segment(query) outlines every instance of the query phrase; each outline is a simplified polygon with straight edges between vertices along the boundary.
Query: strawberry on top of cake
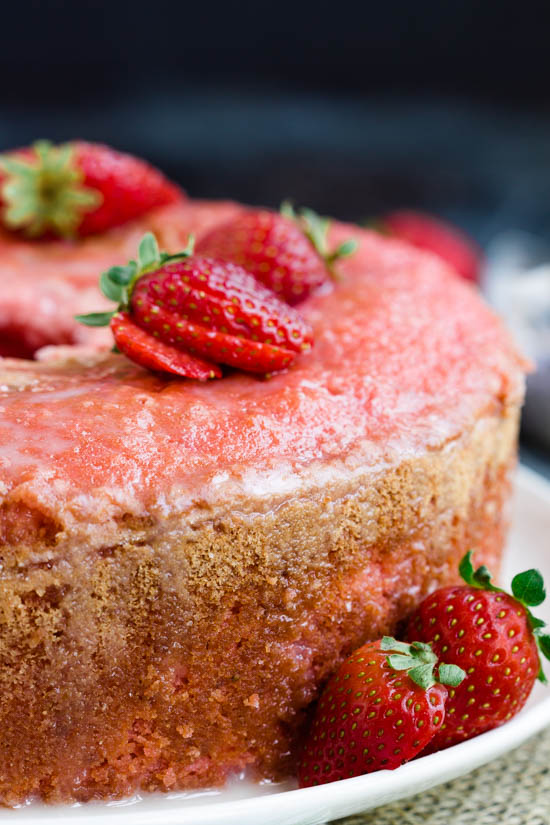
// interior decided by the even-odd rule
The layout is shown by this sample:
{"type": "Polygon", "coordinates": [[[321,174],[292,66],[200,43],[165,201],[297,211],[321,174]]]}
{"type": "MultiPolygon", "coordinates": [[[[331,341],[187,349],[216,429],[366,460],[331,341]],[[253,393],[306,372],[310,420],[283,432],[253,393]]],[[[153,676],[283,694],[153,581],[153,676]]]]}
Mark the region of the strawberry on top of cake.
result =
{"type": "Polygon", "coordinates": [[[335,262],[354,253],[357,243],[351,238],[329,251],[327,243],[328,222],[308,209],[297,215],[287,207],[286,214],[260,210],[249,210],[210,232],[201,242],[202,253],[194,254],[195,236],[190,235],[185,249],[173,254],[161,250],[154,235],[148,232],[139,243],[137,256],[124,267],[116,266],[101,274],[100,289],[106,297],[118,303],[116,310],[76,316],[78,321],[89,326],[111,326],[117,348],[135,362],[148,368],[202,380],[221,377],[219,363],[265,375],[285,369],[295,360],[296,354],[310,349],[312,344],[311,330],[299,313],[289,305],[302,301],[330,279],[335,262]],[[220,251],[220,238],[227,236],[233,240],[220,251]]]}
{"type": "MultiPolygon", "coordinates": [[[[48,344],[87,343],[96,346],[108,346],[111,339],[100,330],[89,330],[75,322],[73,316],[97,308],[97,273],[114,265],[126,263],[145,232],[153,231],[164,249],[175,251],[183,247],[190,232],[199,236],[211,227],[208,211],[197,205],[189,211],[186,195],[160,172],[141,160],[99,144],[75,141],[57,147],[42,141],[31,147],[2,155],[0,161],[0,354],[30,358],[36,350],[48,344]]],[[[238,208],[227,204],[227,218],[238,212],[238,208]]]]}
{"type": "MultiPolygon", "coordinates": [[[[207,386],[168,381],[161,401],[155,388],[163,386],[162,379],[131,366],[124,358],[109,356],[84,372],[71,364],[66,370],[44,364],[17,365],[30,392],[43,381],[51,388],[53,404],[61,391],[58,413],[44,420],[53,444],[63,443],[69,415],[80,416],[83,430],[93,436],[92,420],[99,429],[95,452],[107,458],[111,439],[104,437],[113,420],[99,421],[95,409],[113,395],[113,415],[127,416],[126,404],[136,416],[144,400],[135,396],[136,388],[144,391],[168,428],[165,434],[170,443],[170,421],[177,408],[188,424],[178,434],[204,479],[242,457],[255,460],[256,468],[274,466],[281,457],[299,469],[312,460],[348,455],[352,446],[373,457],[439,446],[457,437],[474,410],[476,416],[494,415],[522,396],[521,362],[500,322],[474,293],[433,257],[412,252],[408,247],[347,225],[333,224],[330,235],[334,247],[352,237],[358,241],[359,251],[339,263],[340,278],[299,306],[301,314],[312,330],[313,350],[297,360],[290,370],[264,384],[238,373],[207,386]],[[98,394],[96,403],[82,403],[87,393],[98,394]],[[249,427],[261,437],[250,439],[249,427]]],[[[182,481],[188,468],[180,456],[164,455],[158,467],[147,465],[148,453],[134,455],[123,448],[119,461],[137,462],[143,472],[151,471],[150,480],[172,476],[182,481]]],[[[188,204],[189,213],[208,214],[211,223],[226,216],[225,204],[188,204]]],[[[4,417],[15,428],[21,444],[26,425],[19,425],[18,396],[12,397],[4,417]]],[[[60,452],[60,467],[80,466],[81,455],[60,452]]],[[[114,427],[120,437],[132,426],[114,427]]],[[[111,462],[105,459],[102,471],[110,472],[111,462]]]]}

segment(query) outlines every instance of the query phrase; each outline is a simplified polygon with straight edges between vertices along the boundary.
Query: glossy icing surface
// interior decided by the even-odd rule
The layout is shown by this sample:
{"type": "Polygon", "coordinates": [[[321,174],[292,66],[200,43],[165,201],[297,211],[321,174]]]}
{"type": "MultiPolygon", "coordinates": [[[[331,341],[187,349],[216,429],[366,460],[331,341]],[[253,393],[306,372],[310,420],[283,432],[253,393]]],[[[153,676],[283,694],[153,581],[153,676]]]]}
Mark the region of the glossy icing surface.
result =
{"type": "Polygon", "coordinates": [[[94,345],[109,345],[112,336],[101,329],[91,329],[75,323],[74,314],[97,310],[109,305],[97,289],[99,273],[111,266],[125,263],[136,255],[137,246],[144,233],[151,230],[155,233],[163,249],[174,253],[186,245],[189,232],[200,234],[210,229],[213,222],[232,216],[239,207],[230,203],[218,203],[214,209],[210,204],[184,202],[154,210],[141,218],[104,234],[76,242],[60,241],[37,243],[0,232],[0,353],[6,352],[6,338],[13,337],[23,342],[23,355],[31,354],[38,347],[53,343],[90,343],[94,345]]]}
{"type": "MultiPolygon", "coordinates": [[[[121,356],[90,357],[87,367],[73,360],[37,363],[5,360],[0,367],[0,492],[21,490],[42,500],[86,501],[92,490],[134,503],[135,508],[168,507],[236,481],[258,495],[267,494],[290,477],[302,477],[333,462],[348,471],[445,445],[481,415],[498,411],[521,394],[523,366],[505,330],[473,290],[436,259],[368,231],[335,224],[331,240],[335,243],[353,235],[359,242],[359,251],[339,267],[340,280],[300,305],[315,330],[315,344],[311,354],[301,356],[290,370],[267,381],[237,373],[207,385],[185,380],[167,380],[139,369],[121,356]]],[[[187,226],[210,225],[224,206],[185,206],[187,226]]]]}

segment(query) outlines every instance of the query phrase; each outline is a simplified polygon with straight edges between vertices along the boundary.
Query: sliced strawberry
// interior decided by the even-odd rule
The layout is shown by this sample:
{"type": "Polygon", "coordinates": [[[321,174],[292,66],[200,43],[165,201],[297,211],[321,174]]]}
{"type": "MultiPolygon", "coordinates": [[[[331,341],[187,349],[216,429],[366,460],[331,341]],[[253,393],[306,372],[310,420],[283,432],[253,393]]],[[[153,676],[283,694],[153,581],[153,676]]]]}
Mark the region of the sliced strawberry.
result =
{"type": "Polygon", "coordinates": [[[287,367],[295,359],[295,353],[309,349],[312,341],[310,328],[299,314],[283,303],[240,267],[234,264],[200,257],[191,257],[169,264],[140,278],[134,289],[130,304],[135,321],[146,328],[152,327],[164,340],[177,345],[180,339],[183,345],[200,355],[254,372],[270,372],[287,367]]]}
{"type": "MultiPolygon", "coordinates": [[[[150,339],[203,359],[225,364],[251,372],[268,374],[288,368],[300,352],[307,351],[312,345],[311,328],[296,311],[278,299],[272,291],[257,283],[251,275],[233,263],[191,256],[192,246],[178,255],[162,254],[153,235],[149,233],[140,242],[138,261],[130,261],[126,267],[114,267],[101,275],[100,285],[105,297],[118,302],[118,310],[134,325],[149,333],[150,339]]],[[[105,326],[114,317],[114,311],[77,316],[80,322],[93,326],[105,326]]],[[[120,348],[131,358],[136,351],[136,346],[120,348]]],[[[148,350],[153,353],[152,343],[148,350]]]]}
{"type": "Polygon", "coordinates": [[[221,332],[193,322],[182,319],[181,315],[161,308],[155,313],[141,307],[133,312],[137,323],[171,346],[183,348],[192,354],[250,372],[264,374],[285,370],[296,357],[296,352],[288,349],[258,341],[252,341],[246,338],[221,332]]]}
{"type": "Polygon", "coordinates": [[[112,318],[110,324],[115,340],[118,349],[134,362],[148,369],[196,379],[203,381],[214,378],[219,378],[222,374],[218,366],[205,361],[167,344],[142,329],[134,323],[126,312],[118,312],[112,318]]]}

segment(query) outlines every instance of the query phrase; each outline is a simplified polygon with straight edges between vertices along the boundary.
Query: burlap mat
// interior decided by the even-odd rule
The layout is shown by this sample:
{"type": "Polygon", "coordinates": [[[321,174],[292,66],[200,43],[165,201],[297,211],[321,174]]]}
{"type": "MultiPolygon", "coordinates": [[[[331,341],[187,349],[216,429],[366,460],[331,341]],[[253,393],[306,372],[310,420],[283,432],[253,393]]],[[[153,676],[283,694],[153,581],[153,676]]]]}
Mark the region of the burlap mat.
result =
{"type": "Polygon", "coordinates": [[[542,734],[505,756],[459,779],[446,783],[412,798],[365,813],[338,821],[339,825],[550,825],[550,728],[542,734]]]}

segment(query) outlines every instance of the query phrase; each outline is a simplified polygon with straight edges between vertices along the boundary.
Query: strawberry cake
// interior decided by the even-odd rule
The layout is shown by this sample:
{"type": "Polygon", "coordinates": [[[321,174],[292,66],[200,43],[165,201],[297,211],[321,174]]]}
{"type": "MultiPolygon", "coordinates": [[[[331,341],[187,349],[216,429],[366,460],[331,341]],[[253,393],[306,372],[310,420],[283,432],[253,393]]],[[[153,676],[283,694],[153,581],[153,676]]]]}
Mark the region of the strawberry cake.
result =
{"type": "MultiPolygon", "coordinates": [[[[39,361],[0,359],[0,534],[2,542],[0,577],[0,802],[11,806],[37,797],[51,802],[115,798],[141,790],[171,790],[217,785],[244,770],[250,777],[276,779],[295,772],[296,745],[307,709],[330,674],[356,646],[394,630],[429,591],[456,580],[457,561],[472,547],[478,559],[497,568],[504,542],[525,367],[504,329],[473,289],[434,256],[367,230],[334,224],[330,242],[357,240],[356,253],[338,263],[338,281],[326,283],[299,306],[316,342],[285,371],[266,381],[237,371],[206,383],[151,373],[118,354],[71,347],[48,348],[39,361]]],[[[154,224],[165,246],[173,249],[191,229],[199,235],[239,211],[237,206],[186,202],[173,205],[73,247],[62,241],[38,251],[27,241],[3,241],[1,271],[14,279],[13,295],[1,301],[2,325],[30,351],[42,343],[84,340],[69,319],[73,310],[98,309],[98,292],[89,297],[100,268],[134,252],[136,235],[154,224]]]]}

